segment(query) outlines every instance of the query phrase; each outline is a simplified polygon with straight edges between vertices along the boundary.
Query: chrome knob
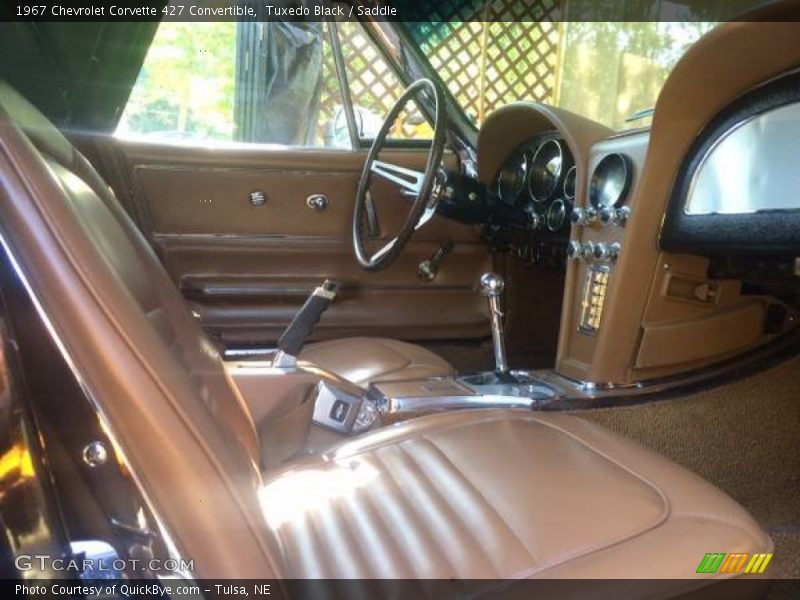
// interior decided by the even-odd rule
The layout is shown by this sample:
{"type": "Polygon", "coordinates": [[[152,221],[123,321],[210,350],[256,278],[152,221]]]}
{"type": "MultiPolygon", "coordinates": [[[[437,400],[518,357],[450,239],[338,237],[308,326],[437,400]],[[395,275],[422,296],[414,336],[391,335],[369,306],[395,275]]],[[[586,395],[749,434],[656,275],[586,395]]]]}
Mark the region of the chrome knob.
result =
{"type": "Polygon", "coordinates": [[[590,241],[588,241],[580,245],[579,257],[585,259],[589,259],[593,257],[595,244],[590,241]]]}
{"type": "Polygon", "coordinates": [[[585,209],[579,208],[574,208],[569,216],[573,224],[581,226],[587,226],[592,225],[597,222],[598,217],[597,212],[594,208],[590,207],[585,209]]]}
{"type": "Polygon", "coordinates": [[[82,457],[85,464],[92,468],[98,467],[104,465],[107,461],[109,454],[107,447],[103,442],[98,441],[94,441],[85,446],[82,452],[82,457]]]}
{"type": "Polygon", "coordinates": [[[566,251],[568,259],[575,259],[579,258],[581,253],[582,247],[581,243],[573,240],[569,242],[566,251]]]}
{"type": "Polygon", "coordinates": [[[615,209],[608,207],[603,207],[599,212],[599,217],[601,222],[606,225],[610,224],[614,221],[616,214],[615,209]]]}
{"type": "Polygon", "coordinates": [[[604,260],[608,258],[608,246],[604,243],[598,243],[593,246],[592,255],[594,259],[600,261],[604,260]]]}
{"type": "Polygon", "coordinates": [[[627,222],[630,216],[630,208],[626,206],[616,209],[613,218],[613,222],[615,225],[623,227],[627,222]]]}
{"type": "Polygon", "coordinates": [[[307,207],[317,212],[324,211],[328,207],[329,203],[329,199],[323,194],[313,194],[307,197],[306,202],[307,207]]]}
{"type": "Polygon", "coordinates": [[[483,295],[489,297],[496,297],[502,294],[505,285],[502,276],[492,272],[487,272],[482,275],[480,279],[480,283],[483,295]]]}
{"type": "Polygon", "coordinates": [[[595,260],[600,261],[608,261],[612,262],[615,261],[619,254],[620,246],[618,243],[608,244],[602,243],[594,244],[592,255],[595,260]]]}

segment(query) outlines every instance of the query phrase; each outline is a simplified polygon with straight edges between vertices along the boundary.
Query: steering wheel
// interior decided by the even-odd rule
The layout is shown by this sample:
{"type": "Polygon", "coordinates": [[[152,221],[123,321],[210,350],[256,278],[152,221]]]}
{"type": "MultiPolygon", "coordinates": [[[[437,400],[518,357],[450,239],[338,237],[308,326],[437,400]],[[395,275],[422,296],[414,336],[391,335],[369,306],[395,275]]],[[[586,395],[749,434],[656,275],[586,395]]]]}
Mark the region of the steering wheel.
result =
{"type": "Polygon", "coordinates": [[[384,269],[394,261],[408,242],[412,234],[434,216],[440,194],[435,180],[443,153],[447,126],[443,97],[438,85],[431,80],[422,78],[416,81],[407,88],[388,114],[372,144],[363,169],[357,192],[353,220],[353,242],[356,259],[362,268],[373,271],[384,269]],[[378,160],[378,155],[383,149],[390,129],[406,104],[423,89],[428,91],[435,104],[435,119],[433,137],[424,173],[390,163],[378,160]],[[379,236],[379,225],[376,208],[369,192],[372,175],[379,176],[399,186],[402,195],[410,200],[409,212],[400,230],[382,247],[373,254],[369,254],[365,247],[366,234],[373,238],[379,236]]]}

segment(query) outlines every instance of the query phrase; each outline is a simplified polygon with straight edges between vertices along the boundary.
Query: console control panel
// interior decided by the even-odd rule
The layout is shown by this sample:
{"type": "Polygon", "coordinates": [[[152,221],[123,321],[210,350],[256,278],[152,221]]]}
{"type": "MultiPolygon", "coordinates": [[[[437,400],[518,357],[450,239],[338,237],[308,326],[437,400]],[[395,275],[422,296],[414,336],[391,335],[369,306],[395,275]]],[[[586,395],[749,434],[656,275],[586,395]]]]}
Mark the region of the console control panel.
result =
{"type": "Polygon", "coordinates": [[[612,269],[622,250],[624,230],[631,215],[631,208],[626,203],[633,176],[632,161],[628,155],[614,152],[605,155],[598,161],[590,178],[585,206],[576,206],[569,216],[573,226],[572,238],[566,249],[568,259],[581,263],[578,273],[580,284],[577,308],[578,331],[588,335],[595,335],[599,329],[612,269]]]}
{"type": "Polygon", "coordinates": [[[579,329],[584,332],[590,334],[596,333],[599,328],[607,291],[610,272],[608,267],[596,265],[588,269],[583,291],[581,302],[581,308],[579,324],[579,329]]]}
{"type": "Polygon", "coordinates": [[[593,262],[603,262],[612,263],[616,261],[621,251],[621,245],[617,242],[610,243],[589,241],[585,242],[581,242],[573,240],[567,245],[567,256],[571,259],[578,259],[593,262]]]}

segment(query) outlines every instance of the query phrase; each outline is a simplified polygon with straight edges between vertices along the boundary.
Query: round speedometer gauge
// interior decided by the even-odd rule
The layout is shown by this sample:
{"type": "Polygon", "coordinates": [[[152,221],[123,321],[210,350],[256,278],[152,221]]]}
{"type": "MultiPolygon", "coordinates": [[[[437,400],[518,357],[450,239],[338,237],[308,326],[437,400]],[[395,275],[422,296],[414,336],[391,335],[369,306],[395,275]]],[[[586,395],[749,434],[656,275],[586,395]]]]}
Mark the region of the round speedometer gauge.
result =
{"type": "Polygon", "coordinates": [[[528,155],[522,151],[513,155],[502,167],[498,177],[497,186],[497,191],[498,195],[503,202],[513,205],[524,190],[528,171],[528,155]]]}
{"type": "Polygon", "coordinates": [[[562,171],[564,160],[564,152],[561,144],[558,140],[550,139],[540,145],[533,157],[531,165],[531,174],[529,180],[529,192],[532,200],[537,203],[543,203],[549,200],[558,188],[561,181],[562,171]]]}

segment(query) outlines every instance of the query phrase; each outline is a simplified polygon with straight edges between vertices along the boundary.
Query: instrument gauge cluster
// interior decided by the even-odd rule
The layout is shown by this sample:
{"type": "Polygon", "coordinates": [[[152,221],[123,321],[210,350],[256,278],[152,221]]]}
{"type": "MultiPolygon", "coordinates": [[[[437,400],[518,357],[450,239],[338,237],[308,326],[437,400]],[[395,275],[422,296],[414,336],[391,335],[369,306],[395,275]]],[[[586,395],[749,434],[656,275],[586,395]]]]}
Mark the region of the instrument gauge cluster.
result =
{"type": "Polygon", "coordinates": [[[497,175],[494,187],[498,199],[502,204],[515,207],[528,216],[526,225],[529,230],[552,234],[567,239],[569,231],[569,216],[575,196],[575,179],[576,173],[574,160],[564,140],[554,132],[534,138],[517,148],[502,165],[497,175]]]}

